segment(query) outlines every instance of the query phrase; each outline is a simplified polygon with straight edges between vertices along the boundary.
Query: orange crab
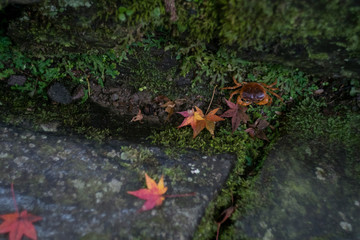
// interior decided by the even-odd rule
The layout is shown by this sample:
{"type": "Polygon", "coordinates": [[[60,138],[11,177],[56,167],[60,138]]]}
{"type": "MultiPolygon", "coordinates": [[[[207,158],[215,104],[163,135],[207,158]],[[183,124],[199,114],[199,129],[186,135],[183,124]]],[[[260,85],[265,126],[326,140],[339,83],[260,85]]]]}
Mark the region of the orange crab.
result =
{"type": "Polygon", "coordinates": [[[237,102],[239,105],[246,106],[251,104],[254,103],[258,105],[263,105],[268,104],[269,106],[272,102],[272,98],[266,93],[268,92],[275,96],[282,101],[284,100],[281,97],[272,91],[277,90],[279,89],[272,87],[276,85],[277,81],[269,85],[268,85],[264,83],[248,82],[244,82],[240,83],[236,81],[235,77],[233,75],[233,80],[235,84],[235,86],[231,87],[226,87],[222,89],[236,89],[238,90],[236,90],[230,94],[229,102],[235,94],[240,94],[237,98],[237,102]],[[241,89],[237,89],[238,88],[242,88],[241,89]]]}

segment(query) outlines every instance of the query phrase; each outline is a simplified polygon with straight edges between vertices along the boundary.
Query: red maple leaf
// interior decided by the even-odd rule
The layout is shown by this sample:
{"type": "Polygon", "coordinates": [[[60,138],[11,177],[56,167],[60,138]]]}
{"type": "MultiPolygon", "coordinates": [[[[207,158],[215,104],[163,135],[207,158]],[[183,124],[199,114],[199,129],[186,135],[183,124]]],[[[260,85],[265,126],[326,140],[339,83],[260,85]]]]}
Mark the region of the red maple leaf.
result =
{"type": "Polygon", "coordinates": [[[164,182],[163,175],[160,179],[158,184],[151,178],[145,173],[146,182],[147,188],[136,190],[138,191],[128,191],[128,193],[146,201],[141,208],[140,211],[145,211],[153,209],[156,206],[160,206],[166,197],[178,197],[193,196],[196,194],[194,193],[190,193],[174,195],[165,195],[163,194],[167,191],[167,187],[164,186],[164,182]]]}
{"type": "Polygon", "coordinates": [[[150,210],[151,209],[162,204],[162,203],[165,198],[163,195],[167,190],[167,187],[164,187],[164,182],[163,175],[160,179],[158,184],[145,173],[145,174],[147,189],[142,189],[135,191],[128,191],[128,193],[146,201],[142,207],[141,210],[142,211],[150,210]]]}
{"type": "Polygon", "coordinates": [[[21,240],[24,235],[30,239],[37,240],[37,236],[35,228],[32,223],[42,220],[42,217],[36,216],[29,213],[25,210],[20,213],[19,212],[16,204],[13,187],[13,184],[11,184],[11,188],[13,196],[13,199],[16,210],[16,212],[8,214],[0,215],[0,218],[5,221],[0,225],[0,234],[9,233],[9,240],[21,240]]]}
{"type": "Polygon", "coordinates": [[[225,99],[226,102],[230,109],[225,112],[220,116],[223,117],[231,117],[232,125],[232,132],[234,132],[239,126],[241,122],[245,123],[245,124],[250,120],[249,116],[245,113],[247,109],[247,107],[241,106],[239,104],[233,103],[232,102],[225,99]]]}
{"type": "Polygon", "coordinates": [[[264,119],[258,118],[255,122],[254,124],[249,124],[249,128],[244,131],[250,134],[249,135],[253,138],[255,137],[261,139],[268,141],[269,141],[264,131],[270,124],[269,122],[268,122],[264,119]]]}
{"type": "Polygon", "coordinates": [[[9,214],[5,214],[0,216],[4,221],[0,226],[0,233],[8,233],[9,231],[9,240],[21,240],[22,236],[24,235],[31,239],[36,240],[37,238],[36,232],[35,228],[32,223],[38,221],[42,219],[41,217],[30,214],[25,210],[21,212],[21,213],[17,212],[9,214]]]}
{"type": "Polygon", "coordinates": [[[232,195],[232,205],[226,209],[221,213],[221,217],[222,215],[223,217],[221,221],[217,222],[217,231],[216,240],[220,239],[219,238],[219,234],[221,225],[228,219],[231,217],[231,216],[235,211],[237,207],[236,205],[233,205],[234,200],[232,195]]]}

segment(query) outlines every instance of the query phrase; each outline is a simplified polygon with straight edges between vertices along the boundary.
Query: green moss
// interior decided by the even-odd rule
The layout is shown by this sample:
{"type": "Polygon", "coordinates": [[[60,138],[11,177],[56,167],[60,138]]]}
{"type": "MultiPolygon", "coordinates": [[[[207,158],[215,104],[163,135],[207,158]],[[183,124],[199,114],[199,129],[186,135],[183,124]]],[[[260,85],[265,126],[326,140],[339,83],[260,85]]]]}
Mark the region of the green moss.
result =
{"type": "Polygon", "coordinates": [[[98,234],[100,233],[90,232],[92,233],[88,233],[81,237],[80,240],[109,240],[114,238],[112,236],[111,233],[106,233],[98,234]]]}
{"type": "Polygon", "coordinates": [[[360,8],[355,6],[353,1],[347,1],[343,2],[335,1],[322,1],[312,2],[304,1],[300,3],[296,1],[271,1],[265,0],[252,2],[240,0],[232,1],[220,1],[223,5],[223,13],[220,18],[222,23],[220,34],[226,42],[237,42],[240,46],[245,47],[253,46],[262,48],[265,42],[269,42],[277,40],[286,45],[292,45],[298,43],[310,43],[310,39],[318,38],[329,39],[345,39],[348,43],[348,49],[353,49],[359,47],[355,45],[358,40],[357,36],[359,32],[358,22],[360,21],[358,13],[360,8]],[[348,20],[350,16],[353,16],[352,20],[348,20]]]}
{"type": "Polygon", "coordinates": [[[176,166],[176,167],[163,168],[162,171],[162,173],[170,179],[173,184],[176,182],[183,181],[185,178],[186,180],[186,174],[180,166],[176,166]]]}
{"type": "Polygon", "coordinates": [[[335,149],[344,147],[346,152],[345,167],[346,175],[358,179],[360,175],[360,166],[356,163],[357,149],[360,143],[360,139],[358,123],[360,120],[360,116],[357,112],[352,112],[345,107],[341,107],[336,111],[338,111],[337,115],[325,115],[322,110],[326,105],[324,101],[308,98],[304,100],[287,115],[288,120],[284,129],[288,132],[296,133],[300,138],[310,140],[319,139],[326,140],[329,144],[333,145],[335,149]]]}
{"type": "Polygon", "coordinates": [[[162,94],[167,96],[171,98],[175,98],[177,93],[173,79],[175,78],[176,66],[175,64],[168,66],[166,65],[170,64],[166,61],[171,61],[171,55],[166,58],[162,55],[157,55],[153,53],[160,50],[152,47],[154,42],[149,42],[149,43],[141,47],[136,49],[133,53],[129,62],[124,63],[124,67],[129,69],[130,73],[131,71],[130,79],[127,83],[132,86],[139,91],[149,91],[155,95],[162,94]]]}
{"type": "Polygon", "coordinates": [[[220,132],[215,133],[215,138],[211,138],[210,134],[206,132],[202,133],[196,138],[192,138],[192,132],[190,128],[177,129],[173,127],[169,127],[162,131],[153,132],[151,136],[149,136],[153,143],[157,144],[161,144],[167,147],[171,148],[182,149],[191,148],[195,149],[200,150],[209,154],[213,154],[217,153],[224,152],[234,153],[238,155],[238,159],[240,160],[244,158],[245,144],[245,139],[248,139],[247,135],[242,132],[236,132],[232,135],[228,130],[222,129],[221,128],[220,132]]]}
{"type": "Polygon", "coordinates": [[[130,161],[129,166],[132,168],[137,169],[141,166],[147,165],[148,166],[158,166],[159,164],[150,149],[143,147],[145,148],[134,148],[130,146],[125,146],[121,148],[122,153],[121,154],[121,160],[130,161]]]}
{"type": "Polygon", "coordinates": [[[309,57],[310,59],[321,60],[327,60],[329,59],[329,55],[326,53],[325,52],[321,53],[313,53],[309,52],[309,57]]]}
{"type": "Polygon", "coordinates": [[[351,145],[353,141],[359,141],[357,137],[354,138],[354,132],[358,131],[356,123],[360,118],[357,113],[353,113],[345,108],[338,110],[340,115],[327,116],[321,111],[326,107],[326,103],[320,99],[317,100],[313,98],[305,98],[299,105],[292,109],[290,113],[287,114],[288,120],[285,129],[291,132],[297,132],[301,137],[306,139],[321,138],[327,139],[331,142],[339,141],[351,145]]]}
{"type": "MultiPolygon", "coordinates": [[[[216,222],[221,221],[224,216],[222,212],[231,206],[235,206],[236,208],[235,212],[232,215],[225,223],[221,225],[220,232],[220,239],[234,239],[234,227],[231,223],[232,219],[233,220],[239,219],[241,215],[247,211],[259,206],[259,201],[260,197],[258,192],[255,190],[255,186],[256,178],[247,179],[247,180],[237,177],[236,188],[230,190],[226,188],[222,190],[219,196],[209,204],[203,217],[194,236],[194,239],[205,240],[209,239],[213,239],[216,235],[217,230],[217,226],[216,222]],[[235,199],[235,202],[232,202],[232,199],[235,199]]],[[[235,184],[228,181],[229,186],[235,184]]],[[[244,239],[242,238],[236,238],[239,239],[244,239]]]]}

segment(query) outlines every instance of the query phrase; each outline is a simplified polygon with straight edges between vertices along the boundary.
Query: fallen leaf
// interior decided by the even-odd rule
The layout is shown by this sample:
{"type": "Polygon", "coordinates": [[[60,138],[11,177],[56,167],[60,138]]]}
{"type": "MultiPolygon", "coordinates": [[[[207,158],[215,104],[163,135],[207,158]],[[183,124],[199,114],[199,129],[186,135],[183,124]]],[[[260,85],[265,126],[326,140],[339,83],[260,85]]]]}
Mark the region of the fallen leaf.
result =
{"type": "Polygon", "coordinates": [[[245,123],[245,124],[250,120],[249,116],[245,113],[247,111],[247,107],[241,106],[238,104],[232,102],[225,99],[226,102],[230,109],[225,112],[225,113],[220,116],[223,117],[231,117],[232,125],[232,132],[234,132],[239,126],[241,122],[245,123]]]}
{"type": "Polygon", "coordinates": [[[156,206],[160,206],[165,198],[163,195],[167,190],[167,187],[164,187],[164,182],[163,175],[160,179],[158,184],[145,173],[146,183],[147,187],[146,189],[142,189],[135,191],[128,191],[128,193],[146,201],[143,206],[142,205],[141,211],[146,211],[151,209],[155,207],[156,206]]]}
{"type": "Polygon", "coordinates": [[[264,119],[258,118],[255,122],[254,124],[249,124],[249,128],[244,131],[248,133],[249,133],[250,136],[254,138],[254,137],[268,141],[270,141],[269,140],[266,135],[264,131],[270,124],[264,119]]]}
{"type": "Polygon", "coordinates": [[[143,116],[140,109],[139,108],[138,114],[132,118],[130,122],[134,122],[139,121],[140,121],[140,123],[143,118],[143,116]]]}
{"type": "Polygon", "coordinates": [[[128,193],[146,201],[143,205],[139,211],[145,211],[153,209],[156,206],[160,206],[164,200],[166,198],[185,197],[190,196],[194,196],[195,194],[194,192],[190,193],[171,195],[164,195],[168,188],[164,186],[164,182],[163,175],[160,179],[158,184],[145,173],[146,182],[147,188],[138,190],[136,191],[128,191],[128,193]]]}
{"type": "Polygon", "coordinates": [[[164,95],[160,95],[156,97],[155,96],[154,101],[159,104],[162,103],[169,101],[171,100],[166,96],[164,95]]]}
{"type": "Polygon", "coordinates": [[[19,212],[16,204],[13,187],[13,184],[11,184],[11,188],[13,196],[13,199],[16,210],[16,212],[8,214],[0,215],[0,218],[4,220],[0,226],[0,234],[9,233],[9,240],[21,240],[24,235],[29,238],[35,240],[37,239],[37,236],[35,228],[32,223],[42,220],[42,217],[33,215],[29,213],[25,210],[20,213],[19,212]]]}
{"type": "Polygon", "coordinates": [[[223,224],[227,219],[231,217],[232,213],[233,214],[237,207],[236,205],[233,205],[233,196],[232,198],[232,206],[229,207],[222,212],[220,216],[223,216],[222,220],[218,222],[217,223],[217,231],[216,240],[218,240],[221,224],[223,224]]]}
{"type": "Polygon", "coordinates": [[[194,118],[194,109],[191,109],[186,111],[180,112],[176,112],[180,114],[185,118],[181,124],[176,128],[180,128],[188,125],[190,125],[194,130],[196,121],[194,118]]]}
{"type": "Polygon", "coordinates": [[[219,222],[217,222],[217,233],[216,240],[218,240],[221,224],[225,222],[233,213],[236,209],[236,206],[230,206],[230,207],[226,209],[222,212],[221,216],[224,216],[222,220],[219,222]]]}
{"type": "Polygon", "coordinates": [[[0,215],[0,216],[4,221],[0,226],[0,233],[9,233],[9,240],[21,240],[23,235],[31,239],[36,240],[37,238],[36,232],[35,228],[32,223],[42,220],[42,218],[41,217],[30,214],[25,210],[21,212],[21,213],[17,212],[9,214],[0,215]]]}
{"type": "Polygon", "coordinates": [[[193,137],[194,138],[205,128],[209,131],[212,136],[214,136],[215,123],[219,121],[223,121],[224,119],[214,114],[220,109],[218,108],[217,108],[211,111],[205,116],[204,115],[202,111],[202,110],[195,106],[196,110],[194,114],[195,123],[195,127],[192,129],[194,130],[193,137]]]}
{"type": "Polygon", "coordinates": [[[168,114],[166,121],[169,121],[170,117],[172,116],[175,111],[175,107],[183,104],[186,100],[187,99],[181,99],[171,100],[167,97],[163,95],[160,95],[153,100],[161,106],[159,107],[161,107],[165,108],[165,112],[169,113],[168,114]]]}
{"type": "Polygon", "coordinates": [[[174,109],[176,105],[173,101],[169,101],[165,103],[160,106],[165,108],[165,112],[169,113],[168,114],[167,119],[166,117],[166,121],[169,121],[170,117],[173,115],[174,111],[174,109]]]}

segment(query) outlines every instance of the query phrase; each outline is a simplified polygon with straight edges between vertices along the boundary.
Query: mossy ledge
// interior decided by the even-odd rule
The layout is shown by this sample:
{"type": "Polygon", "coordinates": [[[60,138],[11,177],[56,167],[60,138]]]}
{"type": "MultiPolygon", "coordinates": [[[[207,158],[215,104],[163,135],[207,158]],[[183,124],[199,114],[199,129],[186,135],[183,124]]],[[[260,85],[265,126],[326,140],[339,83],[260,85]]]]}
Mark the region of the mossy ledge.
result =
{"type": "Polygon", "coordinates": [[[183,48],[196,48],[202,44],[207,44],[210,51],[219,46],[229,47],[245,58],[253,59],[255,54],[265,61],[279,62],[300,67],[309,71],[318,72],[318,68],[354,77],[359,77],[358,63],[360,26],[360,8],[355,0],[338,1],[334,0],[330,1],[322,0],[315,2],[305,2],[279,0],[275,1],[264,0],[252,2],[242,0],[230,1],[176,1],[174,6],[169,10],[166,5],[167,1],[156,0],[146,1],[88,1],[84,0],[70,1],[48,1],[21,7],[14,5],[3,6],[3,16],[7,12],[17,12],[16,17],[8,18],[8,35],[24,50],[40,56],[72,52],[103,52],[107,49],[115,47],[120,50],[125,50],[127,46],[135,41],[140,40],[147,34],[151,32],[158,32],[160,38],[165,34],[173,38],[169,46],[179,46],[183,48]]]}

